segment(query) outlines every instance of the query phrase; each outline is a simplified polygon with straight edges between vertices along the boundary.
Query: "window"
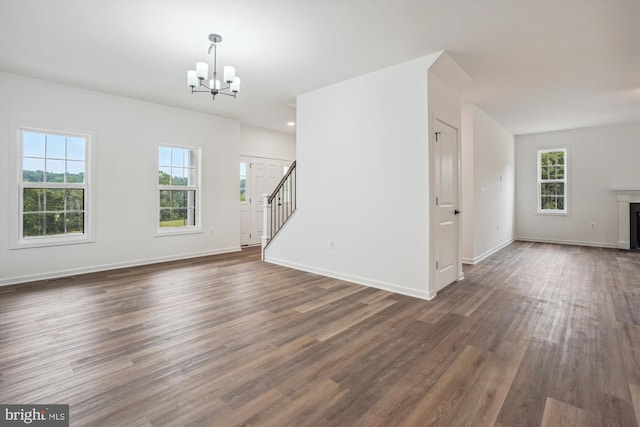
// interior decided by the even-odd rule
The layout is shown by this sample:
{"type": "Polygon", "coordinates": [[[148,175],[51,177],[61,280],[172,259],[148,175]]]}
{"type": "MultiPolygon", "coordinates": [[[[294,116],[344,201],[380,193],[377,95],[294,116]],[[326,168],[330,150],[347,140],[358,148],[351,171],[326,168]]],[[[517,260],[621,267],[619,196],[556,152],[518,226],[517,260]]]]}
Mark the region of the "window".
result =
{"type": "Polygon", "coordinates": [[[559,213],[564,214],[568,213],[567,151],[565,147],[561,149],[552,149],[538,150],[537,187],[538,185],[538,213],[559,213]]]}
{"type": "Polygon", "coordinates": [[[91,241],[89,218],[89,146],[92,135],[55,130],[24,127],[18,127],[17,131],[19,142],[19,195],[18,199],[19,219],[17,247],[44,246],[91,241]]]}
{"type": "Polygon", "coordinates": [[[245,162],[240,162],[240,202],[242,203],[247,201],[246,194],[246,183],[247,175],[246,171],[247,167],[247,163],[245,162]]]}
{"type": "Polygon", "coordinates": [[[170,146],[160,146],[158,159],[159,173],[159,231],[174,230],[195,229],[199,226],[197,216],[197,197],[199,197],[198,169],[199,151],[189,148],[170,146]]]}

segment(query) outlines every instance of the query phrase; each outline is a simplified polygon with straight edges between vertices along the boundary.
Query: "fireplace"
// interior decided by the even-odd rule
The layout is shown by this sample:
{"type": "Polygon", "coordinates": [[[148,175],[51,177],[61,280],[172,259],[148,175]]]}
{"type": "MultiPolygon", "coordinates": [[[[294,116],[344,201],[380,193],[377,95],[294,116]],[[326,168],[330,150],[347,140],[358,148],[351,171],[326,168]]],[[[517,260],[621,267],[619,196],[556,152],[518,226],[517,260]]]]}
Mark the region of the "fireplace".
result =
{"type": "Polygon", "coordinates": [[[623,188],[611,189],[616,196],[618,208],[618,249],[640,251],[640,188],[635,188],[623,188]]]}
{"type": "Polygon", "coordinates": [[[630,203],[630,250],[640,250],[640,203],[630,203]]]}

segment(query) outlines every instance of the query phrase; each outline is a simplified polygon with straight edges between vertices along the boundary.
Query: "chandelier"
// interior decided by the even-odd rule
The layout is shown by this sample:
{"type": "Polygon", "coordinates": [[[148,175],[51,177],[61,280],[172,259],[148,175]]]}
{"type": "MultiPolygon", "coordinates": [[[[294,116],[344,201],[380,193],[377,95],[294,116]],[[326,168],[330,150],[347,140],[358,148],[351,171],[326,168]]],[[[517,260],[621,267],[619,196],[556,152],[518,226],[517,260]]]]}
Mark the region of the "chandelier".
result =
{"type": "Polygon", "coordinates": [[[211,54],[212,48],[214,53],[213,74],[211,79],[209,79],[208,66],[207,62],[196,62],[196,70],[189,70],[187,74],[187,81],[192,93],[210,93],[215,101],[215,95],[224,95],[231,96],[235,98],[240,89],[240,78],[235,75],[235,68],[232,66],[223,66],[223,82],[228,86],[222,87],[221,82],[218,78],[217,67],[217,43],[222,42],[222,37],[217,34],[210,34],[208,39],[211,43],[207,54],[211,54]]]}

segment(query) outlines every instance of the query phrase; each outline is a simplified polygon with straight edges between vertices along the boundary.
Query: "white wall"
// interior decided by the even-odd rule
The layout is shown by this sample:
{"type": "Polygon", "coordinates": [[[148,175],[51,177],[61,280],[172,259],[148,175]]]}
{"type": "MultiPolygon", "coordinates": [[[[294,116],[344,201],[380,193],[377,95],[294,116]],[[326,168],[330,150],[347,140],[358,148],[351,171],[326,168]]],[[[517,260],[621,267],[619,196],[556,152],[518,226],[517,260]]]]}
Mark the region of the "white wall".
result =
{"type": "Polygon", "coordinates": [[[295,135],[287,133],[274,131],[250,126],[242,124],[241,133],[240,155],[250,157],[259,157],[293,161],[296,157],[296,144],[295,135]]]}
{"type": "Polygon", "coordinates": [[[627,124],[516,136],[516,213],[517,221],[516,234],[518,239],[578,244],[608,247],[617,247],[617,204],[615,195],[611,191],[612,187],[640,189],[640,123],[627,124]],[[536,154],[538,149],[567,147],[569,165],[569,216],[536,215],[536,154]],[[590,229],[590,223],[594,223],[596,228],[590,229]]]}
{"type": "Polygon", "coordinates": [[[514,240],[515,226],[515,167],[514,136],[477,106],[468,104],[463,107],[463,121],[467,128],[463,137],[463,183],[464,189],[462,214],[464,227],[463,236],[463,260],[468,263],[476,263],[510,243],[514,240]]]}
{"type": "Polygon", "coordinates": [[[464,104],[461,108],[461,177],[462,181],[461,186],[461,198],[462,242],[461,252],[464,263],[473,263],[474,253],[474,156],[474,112],[475,106],[472,104],[464,104]]]}
{"type": "Polygon", "coordinates": [[[239,219],[237,197],[238,163],[241,134],[240,123],[236,121],[42,81],[6,73],[0,73],[0,155],[1,159],[0,214],[0,284],[67,275],[75,273],[230,251],[239,249],[239,219]],[[96,203],[96,242],[78,245],[10,250],[9,246],[11,210],[9,200],[15,187],[11,174],[11,144],[17,144],[9,129],[11,121],[25,121],[95,132],[96,167],[93,172],[96,203]],[[157,150],[159,144],[176,144],[202,148],[202,191],[201,222],[204,233],[178,236],[154,237],[157,225],[157,150]]]}
{"type": "Polygon", "coordinates": [[[419,297],[428,298],[429,222],[428,195],[429,190],[428,143],[427,70],[439,55],[435,54],[381,70],[297,97],[297,118],[298,210],[268,248],[266,256],[269,261],[419,297]],[[401,75],[402,86],[411,90],[379,90],[392,87],[401,75]],[[331,239],[334,244],[333,250],[328,246],[331,239]]]}

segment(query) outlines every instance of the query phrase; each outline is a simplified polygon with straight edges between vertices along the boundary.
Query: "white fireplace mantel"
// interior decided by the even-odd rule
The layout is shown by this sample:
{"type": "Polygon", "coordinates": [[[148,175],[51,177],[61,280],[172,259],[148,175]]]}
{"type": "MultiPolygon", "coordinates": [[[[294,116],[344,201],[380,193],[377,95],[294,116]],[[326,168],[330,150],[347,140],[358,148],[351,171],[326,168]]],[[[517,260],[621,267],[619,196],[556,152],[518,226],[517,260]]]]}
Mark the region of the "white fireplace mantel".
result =
{"type": "Polygon", "coordinates": [[[618,248],[629,250],[630,248],[630,203],[640,203],[640,189],[622,188],[615,188],[611,190],[617,195],[618,209],[618,248]]]}

